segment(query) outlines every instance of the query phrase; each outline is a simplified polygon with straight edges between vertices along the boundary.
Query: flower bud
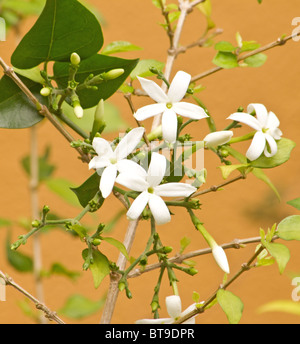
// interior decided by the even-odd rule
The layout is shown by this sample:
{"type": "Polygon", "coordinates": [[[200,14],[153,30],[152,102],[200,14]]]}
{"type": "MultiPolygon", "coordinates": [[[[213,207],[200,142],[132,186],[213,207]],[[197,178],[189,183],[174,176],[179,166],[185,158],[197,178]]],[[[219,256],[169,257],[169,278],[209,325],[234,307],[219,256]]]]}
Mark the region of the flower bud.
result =
{"type": "Polygon", "coordinates": [[[40,223],[41,222],[37,220],[33,220],[35,221],[32,221],[31,225],[34,229],[35,228],[39,227],[40,223]]]}
{"type": "Polygon", "coordinates": [[[234,132],[226,130],[224,131],[219,131],[210,133],[205,137],[203,141],[205,142],[205,147],[213,147],[225,144],[226,143],[230,140],[234,132]]]}
{"type": "Polygon", "coordinates": [[[118,286],[119,291],[123,291],[126,287],[126,284],[124,282],[120,282],[118,286]]]}
{"type": "Polygon", "coordinates": [[[95,137],[96,133],[102,133],[106,125],[105,121],[104,120],[104,103],[103,99],[101,99],[96,108],[94,116],[94,120],[91,135],[91,139],[93,139],[95,137]]]}
{"type": "Polygon", "coordinates": [[[112,80],[117,78],[123,74],[124,74],[124,69],[120,68],[116,69],[113,69],[105,73],[104,73],[101,75],[104,80],[112,80]]]}
{"type": "Polygon", "coordinates": [[[83,117],[83,109],[80,105],[76,105],[75,107],[74,105],[74,112],[75,116],[79,119],[83,117]]]}
{"type": "Polygon", "coordinates": [[[214,257],[214,258],[219,266],[225,273],[229,274],[230,271],[227,258],[225,252],[222,247],[216,244],[214,244],[212,248],[212,253],[214,257]]]}
{"type": "Polygon", "coordinates": [[[45,97],[49,96],[50,95],[52,91],[51,88],[47,87],[45,87],[40,90],[40,94],[45,97]]]}
{"type": "Polygon", "coordinates": [[[75,66],[78,66],[79,65],[81,61],[80,56],[76,53],[72,53],[70,59],[71,64],[75,66]]]}
{"type": "Polygon", "coordinates": [[[94,238],[96,239],[93,239],[92,243],[95,247],[96,246],[100,245],[101,241],[102,240],[98,238],[94,238]]]}
{"type": "Polygon", "coordinates": [[[158,309],[159,305],[157,301],[153,301],[151,304],[152,313],[153,312],[154,312],[158,309]]]}

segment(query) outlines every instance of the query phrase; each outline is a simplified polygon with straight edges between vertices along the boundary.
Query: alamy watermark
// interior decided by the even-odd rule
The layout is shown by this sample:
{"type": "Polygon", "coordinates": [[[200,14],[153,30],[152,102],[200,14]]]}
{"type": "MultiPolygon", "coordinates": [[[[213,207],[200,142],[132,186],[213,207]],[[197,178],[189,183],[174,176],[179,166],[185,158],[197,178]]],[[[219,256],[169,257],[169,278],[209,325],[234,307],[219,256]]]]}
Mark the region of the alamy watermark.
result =
{"type": "Polygon", "coordinates": [[[0,41],[6,41],[6,23],[4,19],[5,18],[1,18],[0,16],[0,41]]]}
{"type": "Polygon", "coordinates": [[[292,22],[292,26],[298,26],[292,31],[293,41],[297,42],[300,41],[300,17],[296,17],[294,18],[293,18],[292,22]]]}
{"type": "Polygon", "coordinates": [[[291,296],[293,301],[297,302],[300,301],[300,277],[295,277],[294,279],[293,277],[292,284],[293,286],[297,286],[293,289],[291,296]]]}
{"type": "Polygon", "coordinates": [[[0,277],[0,301],[6,301],[6,284],[4,280],[0,277]]]}

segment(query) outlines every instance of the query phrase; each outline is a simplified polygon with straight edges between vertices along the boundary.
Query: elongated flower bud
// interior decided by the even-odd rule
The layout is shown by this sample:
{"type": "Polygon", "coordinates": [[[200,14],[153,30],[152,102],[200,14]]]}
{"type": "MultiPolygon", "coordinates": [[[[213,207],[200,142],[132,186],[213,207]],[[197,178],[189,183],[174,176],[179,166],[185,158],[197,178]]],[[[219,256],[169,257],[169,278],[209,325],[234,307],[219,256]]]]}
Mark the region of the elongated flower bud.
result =
{"type": "Polygon", "coordinates": [[[75,114],[77,118],[82,118],[83,116],[83,108],[79,105],[75,105],[74,108],[74,114],[75,114]]]}
{"type": "Polygon", "coordinates": [[[105,121],[104,120],[104,103],[103,99],[101,99],[96,108],[94,116],[94,120],[91,135],[91,139],[93,139],[96,134],[97,133],[101,133],[104,129],[106,125],[105,121]]]}
{"type": "Polygon", "coordinates": [[[205,142],[205,147],[214,147],[225,144],[226,143],[230,140],[233,135],[233,132],[231,131],[226,130],[224,131],[219,131],[210,133],[205,137],[203,141],[205,142]]]}
{"type": "Polygon", "coordinates": [[[216,244],[214,244],[212,248],[212,253],[214,257],[214,258],[219,266],[225,273],[229,274],[230,271],[227,258],[225,253],[222,247],[216,244]]]}
{"type": "Polygon", "coordinates": [[[117,78],[123,74],[124,73],[124,69],[120,68],[116,69],[113,69],[105,73],[104,73],[101,75],[104,80],[112,80],[117,78]]]}

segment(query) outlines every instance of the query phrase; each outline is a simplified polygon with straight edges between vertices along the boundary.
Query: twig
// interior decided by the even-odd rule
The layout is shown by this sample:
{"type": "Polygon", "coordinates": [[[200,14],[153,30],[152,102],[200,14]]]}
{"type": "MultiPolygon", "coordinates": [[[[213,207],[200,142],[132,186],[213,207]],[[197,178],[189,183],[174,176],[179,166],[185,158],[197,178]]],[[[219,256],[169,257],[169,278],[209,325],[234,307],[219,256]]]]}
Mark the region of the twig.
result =
{"type": "Polygon", "coordinates": [[[64,321],[59,318],[56,313],[52,311],[46,306],[19,285],[15,282],[14,282],[12,278],[8,276],[1,271],[0,272],[0,277],[4,280],[6,285],[9,285],[13,287],[24,295],[29,299],[35,304],[36,308],[44,312],[46,317],[47,318],[54,321],[59,324],[65,324],[64,321]]]}
{"type": "MultiPolygon", "coordinates": [[[[283,45],[290,40],[300,35],[300,32],[295,33],[297,34],[293,34],[286,37],[282,37],[277,39],[277,40],[266,45],[241,56],[238,59],[238,61],[242,61],[247,58],[254,55],[258,54],[271,49],[275,47],[281,46],[283,45]]],[[[221,67],[214,67],[214,68],[199,74],[192,77],[191,82],[194,82],[213,74],[224,69],[221,67]]]]}
{"type": "MultiPolygon", "coordinates": [[[[119,293],[118,284],[120,277],[119,273],[110,273],[110,283],[108,292],[101,320],[101,324],[109,324],[111,321],[117,299],[119,293]]],[[[123,243],[128,253],[129,253],[134,240],[136,229],[138,225],[138,220],[133,220],[135,221],[130,221],[127,230],[124,241],[123,243]]],[[[126,263],[126,257],[122,254],[120,254],[118,259],[117,264],[120,270],[124,270],[126,263]]]]}

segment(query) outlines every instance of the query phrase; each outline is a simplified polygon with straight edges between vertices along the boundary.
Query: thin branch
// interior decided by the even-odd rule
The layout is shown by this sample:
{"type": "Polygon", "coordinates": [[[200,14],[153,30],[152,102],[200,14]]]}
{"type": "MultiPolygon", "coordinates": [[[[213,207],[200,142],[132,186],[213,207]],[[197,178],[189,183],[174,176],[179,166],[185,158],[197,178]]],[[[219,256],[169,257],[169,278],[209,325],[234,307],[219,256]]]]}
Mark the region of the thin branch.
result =
{"type": "MultiPolygon", "coordinates": [[[[238,61],[242,61],[247,58],[262,52],[272,49],[272,48],[285,45],[285,43],[294,38],[298,36],[300,36],[300,32],[284,37],[278,38],[277,40],[257,49],[250,52],[246,54],[241,55],[238,59],[238,61]]],[[[214,67],[214,68],[199,74],[191,78],[191,82],[194,82],[213,74],[224,69],[221,67],[214,67]]]]}
{"type": "Polygon", "coordinates": [[[33,302],[35,304],[36,308],[44,312],[46,317],[47,318],[54,321],[59,324],[65,324],[64,321],[59,318],[56,313],[52,311],[36,298],[33,296],[19,285],[15,282],[14,282],[12,278],[0,271],[0,277],[4,280],[6,285],[10,285],[11,286],[20,292],[33,302]]]}

